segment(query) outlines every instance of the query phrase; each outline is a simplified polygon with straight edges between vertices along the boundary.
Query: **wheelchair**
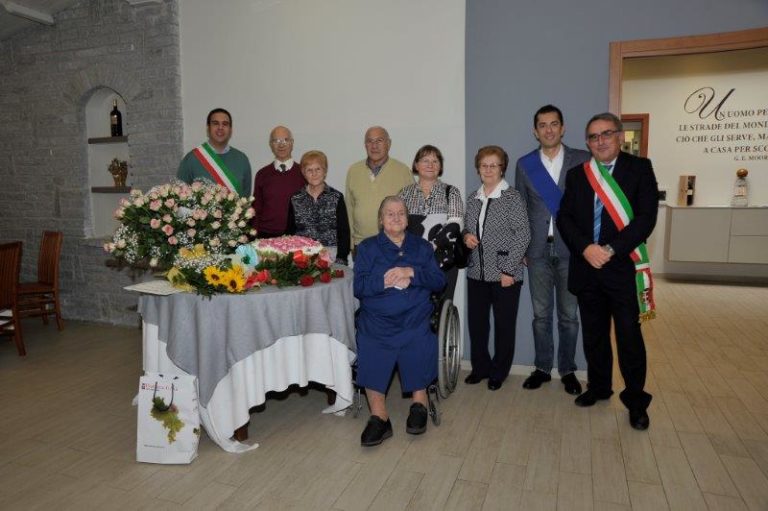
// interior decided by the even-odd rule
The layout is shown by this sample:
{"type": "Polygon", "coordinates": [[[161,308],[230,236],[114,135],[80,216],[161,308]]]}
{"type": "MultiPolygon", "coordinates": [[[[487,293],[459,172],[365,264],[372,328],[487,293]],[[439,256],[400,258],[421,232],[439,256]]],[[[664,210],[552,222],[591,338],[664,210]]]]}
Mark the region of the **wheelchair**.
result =
{"type": "MultiPolygon", "coordinates": [[[[440,398],[447,399],[456,388],[458,382],[462,355],[462,332],[457,308],[450,298],[437,299],[433,295],[434,311],[431,320],[431,328],[437,334],[438,350],[438,378],[427,387],[428,413],[434,425],[439,426],[441,422],[441,413],[439,409],[440,398]]],[[[353,417],[357,417],[364,405],[362,395],[362,388],[356,385],[352,412],[353,417]]],[[[356,365],[352,370],[356,374],[356,365]]]]}

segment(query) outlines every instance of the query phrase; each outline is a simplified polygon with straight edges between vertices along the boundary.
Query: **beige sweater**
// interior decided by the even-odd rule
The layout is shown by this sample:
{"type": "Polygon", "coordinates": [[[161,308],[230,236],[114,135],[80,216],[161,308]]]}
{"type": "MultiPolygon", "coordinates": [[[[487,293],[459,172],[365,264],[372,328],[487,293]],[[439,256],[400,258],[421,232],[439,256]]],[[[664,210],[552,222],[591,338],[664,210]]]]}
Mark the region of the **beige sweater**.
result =
{"type": "Polygon", "coordinates": [[[345,199],[349,217],[352,241],[354,247],[364,239],[377,234],[379,230],[377,214],[380,203],[386,197],[390,195],[397,195],[402,188],[413,183],[414,181],[411,169],[401,162],[390,157],[375,179],[372,179],[372,173],[366,164],[366,160],[355,163],[349,168],[346,180],[345,199]]]}

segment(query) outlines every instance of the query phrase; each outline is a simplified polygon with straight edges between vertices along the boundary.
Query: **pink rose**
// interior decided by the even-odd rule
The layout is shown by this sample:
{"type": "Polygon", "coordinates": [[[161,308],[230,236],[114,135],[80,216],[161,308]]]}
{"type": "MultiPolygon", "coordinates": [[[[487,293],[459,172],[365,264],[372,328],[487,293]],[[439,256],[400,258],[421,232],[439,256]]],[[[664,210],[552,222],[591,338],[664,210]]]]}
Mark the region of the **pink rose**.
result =
{"type": "Polygon", "coordinates": [[[161,222],[159,219],[155,218],[154,218],[150,220],[150,227],[154,229],[156,229],[160,228],[161,224],[161,222]]]}
{"type": "Polygon", "coordinates": [[[178,243],[178,241],[176,237],[174,236],[170,236],[168,239],[168,243],[171,245],[177,245],[178,243]]]}
{"type": "Polygon", "coordinates": [[[169,224],[165,224],[162,228],[162,232],[168,236],[172,235],[174,231],[174,227],[169,224]]]}
{"type": "Polygon", "coordinates": [[[175,200],[172,198],[168,198],[165,202],[165,206],[172,209],[175,204],[175,200]]]}
{"type": "Polygon", "coordinates": [[[214,218],[221,219],[223,215],[222,211],[218,209],[216,209],[215,211],[214,209],[213,216],[214,218]]]}
{"type": "Polygon", "coordinates": [[[169,214],[165,214],[162,218],[163,221],[167,223],[170,223],[172,220],[172,216],[169,214]]]}
{"type": "Polygon", "coordinates": [[[190,238],[194,238],[195,234],[196,234],[196,230],[191,228],[187,230],[187,234],[190,238]]]}
{"type": "Polygon", "coordinates": [[[195,218],[189,218],[186,223],[188,227],[193,227],[197,224],[196,223],[194,219],[195,218]]]}
{"type": "Polygon", "coordinates": [[[159,200],[154,200],[150,202],[149,206],[150,210],[154,211],[158,211],[161,207],[163,203],[159,200]]]}

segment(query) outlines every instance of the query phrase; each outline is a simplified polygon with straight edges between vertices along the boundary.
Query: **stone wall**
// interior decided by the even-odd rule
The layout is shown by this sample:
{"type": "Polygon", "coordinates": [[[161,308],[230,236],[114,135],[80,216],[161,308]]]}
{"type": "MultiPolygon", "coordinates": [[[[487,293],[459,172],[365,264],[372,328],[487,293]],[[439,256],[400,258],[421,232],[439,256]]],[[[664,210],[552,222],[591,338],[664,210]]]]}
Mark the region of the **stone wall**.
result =
{"type": "Polygon", "coordinates": [[[60,278],[64,319],[80,319],[130,325],[137,325],[136,296],[121,288],[146,276],[140,273],[107,269],[101,240],[85,238],[90,222],[90,189],[88,181],[85,106],[93,91],[106,86],[122,95],[129,111],[123,131],[129,138],[130,166],[128,184],[142,189],[171,179],[182,155],[182,120],[180,87],[178,5],[174,0],[134,7],[124,0],[87,0],[55,15],[55,26],[32,27],[0,43],[0,241],[23,240],[23,280],[34,279],[39,242],[42,230],[61,230],[65,234],[60,278]]]}

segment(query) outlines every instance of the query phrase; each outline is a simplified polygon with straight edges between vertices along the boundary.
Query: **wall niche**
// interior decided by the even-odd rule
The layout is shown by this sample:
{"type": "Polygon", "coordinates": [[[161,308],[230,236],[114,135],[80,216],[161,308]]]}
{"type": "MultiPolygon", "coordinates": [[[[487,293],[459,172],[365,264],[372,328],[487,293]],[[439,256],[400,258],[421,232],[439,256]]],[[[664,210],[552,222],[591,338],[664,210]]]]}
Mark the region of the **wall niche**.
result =
{"type": "Polygon", "coordinates": [[[129,172],[126,182],[119,187],[110,170],[110,166],[114,160],[129,163],[128,122],[128,115],[126,102],[120,93],[108,87],[99,87],[92,94],[85,106],[88,165],[88,185],[91,191],[89,204],[90,217],[86,224],[85,237],[90,238],[103,238],[111,235],[119,224],[112,216],[121,199],[128,197],[131,189],[131,177],[129,172]],[[122,117],[122,136],[112,136],[111,131],[110,114],[115,100],[122,117]]]}

